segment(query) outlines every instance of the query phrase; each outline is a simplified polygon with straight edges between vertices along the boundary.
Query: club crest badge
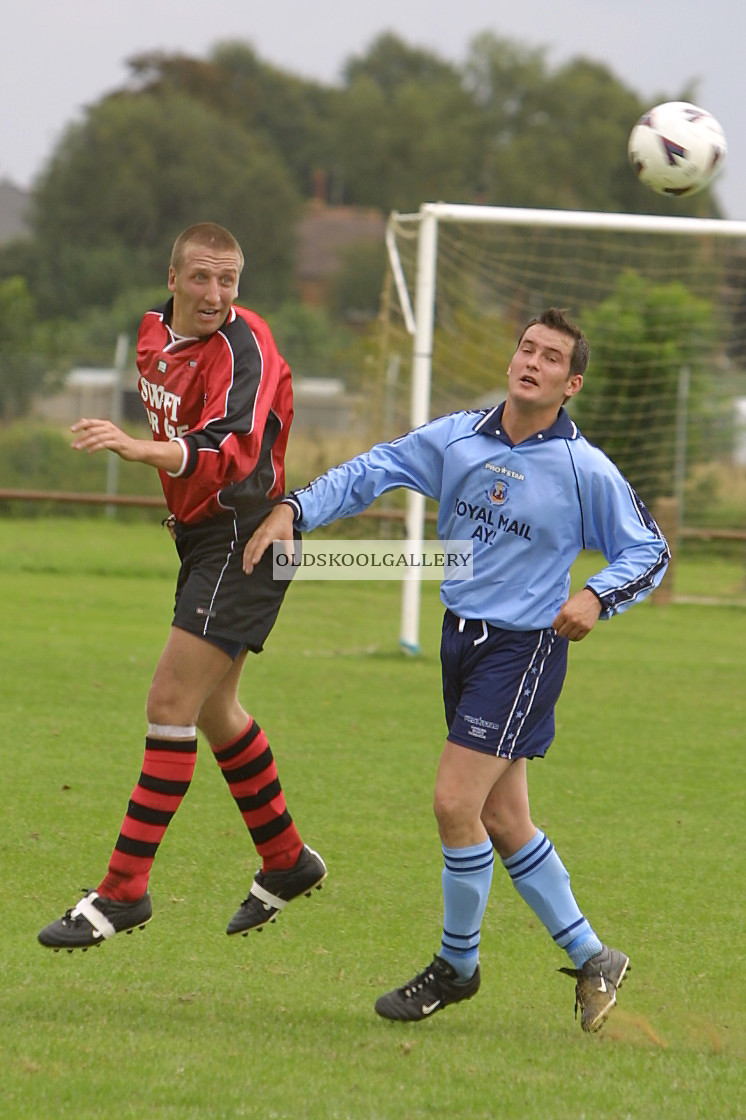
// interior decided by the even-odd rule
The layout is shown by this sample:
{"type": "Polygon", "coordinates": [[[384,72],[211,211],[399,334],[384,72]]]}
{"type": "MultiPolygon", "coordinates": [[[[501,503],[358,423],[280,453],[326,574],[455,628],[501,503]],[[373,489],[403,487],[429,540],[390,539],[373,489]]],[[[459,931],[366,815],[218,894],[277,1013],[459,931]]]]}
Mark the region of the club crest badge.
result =
{"type": "Polygon", "coordinates": [[[502,480],[496,480],[491,487],[486,490],[486,495],[491,504],[497,506],[503,506],[507,501],[509,496],[508,491],[508,484],[502,480]]]}

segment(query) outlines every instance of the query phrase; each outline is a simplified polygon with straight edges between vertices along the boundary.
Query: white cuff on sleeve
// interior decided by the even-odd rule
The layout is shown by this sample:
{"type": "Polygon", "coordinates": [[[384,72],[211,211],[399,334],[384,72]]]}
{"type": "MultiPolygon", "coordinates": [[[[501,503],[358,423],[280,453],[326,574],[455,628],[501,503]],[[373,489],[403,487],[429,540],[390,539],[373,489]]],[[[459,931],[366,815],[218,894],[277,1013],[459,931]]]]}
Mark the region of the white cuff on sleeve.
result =
{"type": "Polygon", "coordinates": [[[186,467],[188,459],[188,451],[184,440],[180,438],[171,441],[180,445],[182,453],[182,459],[181,464],[178,470],[173,472],[170,471],[166,472],[169,476],[175,478],[181,476],[186,467]]]}
{"type": "Polygon", "coordinates": [[[282,498],[280,504],[286,504],[290,506],[293,511],[294,517],[294,521],[297,522],[302,519],[302,509],[298,500],[293,493],[282,498]]]}

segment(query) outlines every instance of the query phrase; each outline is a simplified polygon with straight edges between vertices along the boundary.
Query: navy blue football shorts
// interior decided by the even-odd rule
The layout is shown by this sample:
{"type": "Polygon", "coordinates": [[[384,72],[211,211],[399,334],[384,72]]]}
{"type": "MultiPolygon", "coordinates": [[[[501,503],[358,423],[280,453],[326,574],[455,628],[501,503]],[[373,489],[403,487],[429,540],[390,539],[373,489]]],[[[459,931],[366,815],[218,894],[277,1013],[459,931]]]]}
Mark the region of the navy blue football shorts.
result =
{"type": "Polygon", "coordinates": [[[512,631],[499,628],[480,620],[463,620],[447,610],[443,622],[441,653],[444,705],[450,741],[487,754],[513,759],[543,757],[555,735],[555,708],[566,676],[568,640],[559,636],[550,628],[537,631],[512,631]]]}
{"type": "Polygon", "coordinates": [[[273,580],[273,555],[270,547],[248,577],[242,569],[244,546],[254,530],[269,510],[265,509],[259,518],[239,527],[232,515],[218,516],[193,525],[175,522],[174,533],[181,564],[176,586],[173,625],[208,641],[222,649],[233,659],[245,650],[260,653],[275,622],[290,579],[273,580]]]}

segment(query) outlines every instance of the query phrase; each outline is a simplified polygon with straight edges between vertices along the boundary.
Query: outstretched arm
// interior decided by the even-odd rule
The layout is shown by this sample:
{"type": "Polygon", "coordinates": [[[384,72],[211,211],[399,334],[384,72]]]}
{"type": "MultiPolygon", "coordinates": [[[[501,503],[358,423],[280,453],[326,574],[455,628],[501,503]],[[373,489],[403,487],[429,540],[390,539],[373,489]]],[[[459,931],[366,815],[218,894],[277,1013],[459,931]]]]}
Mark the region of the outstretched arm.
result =
{"type": "Polygon", "coordinates": [[[82,418],[70,429],[78,435],[72,446],[74,450],[92,453],[102,450],[112,450],[124,460],[143,463],[165,471],[174,473],[180,470],[183,458],[182,446],[175,441],[165,442],[154,442],[150,440],[136,439],[128,435],[108,420],[82,418]]]}
{"type": "Polygon", "coordinates": [[[423,426],[390,443],[376,445],[368,451],[328,471],[299,491],[294,491],[288,500],[277,505],[252,535],[244,549],[243,568],[248,575],[274,541],[282,541],[287,555],[292,557],[294,548],[293,530],[294,524],[303,531],[310,531],[339,518],[353,516],[367,508],[377,497],[395,487],[406,487],[436,498],[440,488],[444,450],[452,420],[446,416],[423,426]]]}

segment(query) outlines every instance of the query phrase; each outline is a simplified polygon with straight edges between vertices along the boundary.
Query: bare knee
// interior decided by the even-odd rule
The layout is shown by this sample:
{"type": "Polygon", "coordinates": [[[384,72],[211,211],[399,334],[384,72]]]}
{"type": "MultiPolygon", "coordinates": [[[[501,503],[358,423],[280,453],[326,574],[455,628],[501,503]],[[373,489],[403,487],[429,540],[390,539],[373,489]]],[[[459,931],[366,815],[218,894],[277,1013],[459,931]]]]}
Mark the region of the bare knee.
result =
{"type": "Polygon", "coordinates": [[[157,666],[148,695],[146,711],[149,722],[180,726],[191,726],[196,724],[201,709],[207,698],[229,682],[234,691],[242,660],[232,663],[227,653],[203,639],[173,626],[165,647],[157,666]]]}
{"type": "Polygon", "coordinates": [[[536,832],[536,828],[527,812],[515,812],[505,806],[497,808],[485,805],[481,815],[482,822],[497,852],[502,859],[507,858],[529,842],[536,832]]]}
{"type": "Polygon", "coordinates": [[[237,698],[233,698],[229,703],[219,698],[210,697],[202,706],[197,718],[197,726],[209,743],[214,747],[231,742],[245,732],[250,721],[251,717],[239,702],[237,698]]]}
{"type": "Polygon", "coordinates": [[[487,802],[483,808],[481,815],[482,821],[489,835],[494,841],[504,835],[509,826],[508,821],[508,814],[501,808],[499,809],[487,802]]]}
{"type": "Polygon", "coordinates": [[[433,810],[440,830],[451,828],[462,817],[463,809],[451,790],[436,787],[433,802],[433,810]]]}
{"type": "Polygon", "coordinates": [[[194,701],[168,676],[156,674],[149,690],[146,705],[146,716],[149,723],[176,726],[191,726],[196,724],[197,714],[194,701]]]}
{"type": "Polygon", "coordinates": [[[485,838],[484,829],[479,816],[479,812],[470,801],[459,796],[459,792],[446,787],[436,786],[433,807],[441,840],[445,846],[457,848],[470,846],[482,842],[485,838]]]}

